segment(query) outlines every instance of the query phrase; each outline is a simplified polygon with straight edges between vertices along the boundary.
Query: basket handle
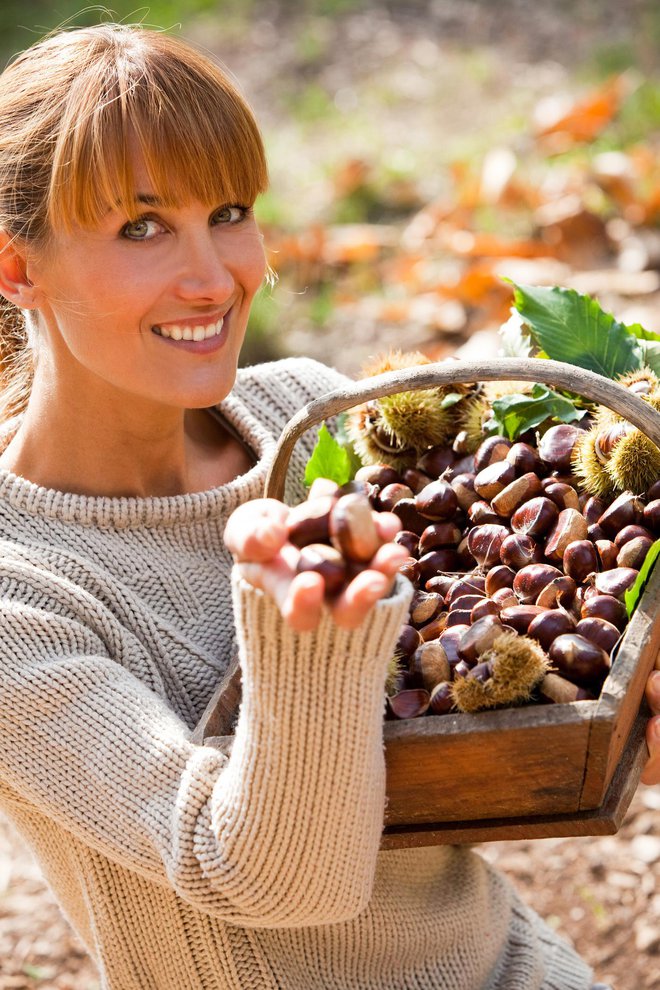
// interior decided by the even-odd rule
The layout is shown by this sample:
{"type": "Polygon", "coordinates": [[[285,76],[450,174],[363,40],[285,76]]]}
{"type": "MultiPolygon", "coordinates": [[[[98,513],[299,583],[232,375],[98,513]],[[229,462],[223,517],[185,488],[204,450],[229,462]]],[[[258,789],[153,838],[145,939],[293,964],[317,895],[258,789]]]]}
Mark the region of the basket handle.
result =
{"type": "Polygon", "coordinates": [[[282,500],[288,466],[296,442],[305,431],[329,418],[368,400],[411,390],[421,390],[441,385],[486,381],[519,380],[558,386],[608,407],[645,433],[656,446],[660,449],[660,414],[647,403],[621,385],[595,373],[571,364],[543,359],[511,358],[494,358],[484,362],[449,360],[386,373],[361,380],[311,400],[288,421],[282,433],[265,483],[264,496],[282,500]]]}

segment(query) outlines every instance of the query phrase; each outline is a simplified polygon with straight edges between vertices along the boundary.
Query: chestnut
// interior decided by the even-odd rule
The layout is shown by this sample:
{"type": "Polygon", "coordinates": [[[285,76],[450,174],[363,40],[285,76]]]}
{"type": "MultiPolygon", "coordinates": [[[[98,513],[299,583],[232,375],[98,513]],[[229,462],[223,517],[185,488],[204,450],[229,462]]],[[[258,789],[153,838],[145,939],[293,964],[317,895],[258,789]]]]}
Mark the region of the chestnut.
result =
{"type": "Polygon", "coordinates": [[[495,524],[484,524],[473,528],[468,535],[468,547],[471,554],[482,568],[487,568],[500,562],[500,552],[502,544],[509,532],[506,527],[495,524]]]}
{"type": "Polygon", "coordinates": [[[414,494],[417,494],[433,480],[430,476],[414,468],[407,468],[403,473],[402,482],[410,488],[414,494]]]}
{"type": "Polygon", "coordinates": [[[554,471],[565,472],[570,471],[572,455],[575,444],[583,432],[571,424],[559,424],[548,429],[541,438],[538,447],[538,451],[541,461],[554,471]]]}
{"type": "Polygon", "coordinates": [[[568,508],[560,511],[554,526],[547,536],[545,547],[545,554],[548,559],[561,562],[566,548],[571,542],[587,539],[587,524],[582,514],[576,509],[568,508]]]}
{"type": "Polygon", "coordinates": [[[381,489],[391,484],[401,482],[401,478],[398,472],[388,464],[382,463],[362,466],[356,471],[355,480],[365,482],[374,485],[378,485],[381,489]]]}
{"type": "Polygon", "coordinates": [[[492,463],[505,459],[512,445],[511,441],[504,437],[499,435],[495,435],[484,440],[478,448],[474,455],[475,473],[479,472],[492,463]]]}
{"type": "Polygon", "coordinates": [[[474,624],[481,619],[490,615],[498,616],[501,608],[490,598],[483,598],[473,606],[470,613],[470,623],[474,624]]]}
{"type": "Polygon", "coordinates": [[[548,564],[539,563],[525,566],[515,574],[512,588],[520,603],[525,604],[535,603],[542,589],[556,578],[564,576],[558,568],[548,564]]]}
{"type": "Polygon", "coordinates": [[[423,591],[418,589],[413,596],[409,610],[410,623],[418,628],[424,625],[434,619],[442,609],[444,602],[443,596],[437,593],[423,591]]]}
{"type": "Polygon", "coordinates": [[[484,600],[484,596],[479,594],[464,594],[453,598],[448,607],[450,613],[458,609],[471,611],[475,605],[484,600]]]}
{"type": "Polygon", "coordinates": [[[488,596],[492,596],[497,591],[502,588],[512,588],[515,575],[515,570],[510,566],[500,564],[492,568],[485,576],[485,591],[488,596]]]}
{"type": "Polygon", "coordinates": [[[309,544],[301,548],[296,567],[296,573],[312,571],[321,575],[325,584],[325,592],[328,597],[332,597],[341,591],[347,578],[346,565],[341,553],[334,548],[325,544],[309,544]]]}
{"type": "Polygon", "coordinates": [[[417,534],[407,530],[400,530],[394,537],[393,541],[403,546],[412,557],[417,557],[419,553],[419,538],[417,534]]]}
{"type": "Polygon", "coordinates": [[[534,604],[519,604],[501,609],[499,618],[504,625],[510,626],[517,632],[522,635],[526,635],[530,625],[534,618],[547,611],[541,607],[534,604]]]}
{"type": "Polygon", "coordinates": [[[467,511],[467,515],[469,522],[473,525],[480,525],[488,523],[500,524],[504,522],[503,518],[499,516],[487,501],[480,499],[470,506],[467,511]]]}
{"type": "Polygon", "coordinates": [[[437,445],[426,451],[418,460],[416,464],[416,469],[434,479],[439,478],[447,468],[451,467],[455,460],[453,451],[448,446],[437,445]]]}
{"type": "Polygon", "coordinates": [[[421,682],[424,688],[430,693],[437,684],[451,680],[451,669],[444,649],[439,645],[438,640],[424,642],[415,652],[410,660],[409,669],[410,673],[415,675],[421,682]]]}
{"type": "Polygon", "coordinates": [[[492,593],[491,598],[494,603],[501,609],[514,606],[520,603],[519,602],[511,587],[503,587],[492,593]]]}
{"type": "Polygon", "coordinates": [[[471,665],[475,663],[481,655],[493,646],[494,642],[503,632],[502,622],[496,616],[486,616],[471,626],[462,639],[458,650],[460,658],[471,665]]]}
{"type": "Polygon", "coordinates": [[[447,593],[457,579],[452,574],[437,574],[424,583],[424,589],[429,592],[436,592],[442,596],[443,600],[445,600],[447,593]]]}
{"type": "Polygon", "coordinates": [[[394,695],[390,695],[387,700],[390,710],[397,719],[409,719],[418,717],[424,714],[428,710],[430,702],[430,696],[429,692],[423,689],[418,688],[416,689],[409,689],[401,691],[394,695]]]}
{"type": "Polygon", "coordinates": [[[557,668],[559,673],[580,686],[589,687],[605,679],[610,667],[610,660],[607,652],[595,643],[576,633],[569,633],[558,636],[551,645],[548,652],[551,661],[557,668]]]}
{"type": "Polygon", "coordinates": [[[363,495],[357,493],[342,495],[334,504],[330,512],[329,525],[330,538],[334,547],[342,553],[348,560],[366,563],[370,561],[382,543],[376,527],[369,502],[363,495]]]}
{"type": "Polygon", "coordinates": [[[450,547],[457,547],[461,540],[461,531],[453,522],[445,521],[447,522],[436,523],[426,527],[419,538],[419,551],[422,555],[431,550],[436,549],[450,547]]]}
{"type": "Polygon", "coordinates": [[[393,507],[392,512],[400,518],[403,528],[415,533],[419,536],[428,524],[428,520],[419,514],[416,506],[415,499],[405,498],[401,498],[393,507]]]}
{"type": "Polygon", "coordinates": [[[575,701],[590,700],[595,700],[595,696],[584,688],[579,687],[566,679],[555,673],[548,673],[539,686],[538,690],[541,697],[555,703],[570,703],[575,701]]]}
{"type": "Polygon", "coordinates": [[[471,473],[464,472],[454,476],[450,482],[451,486],[455,493],[459,507],[466,512],[474,502],[479,501],[480,497],[474,487],[474,480],[476,476],[471,473]]]}
{"type": "Polygon", "coordinates": [[[589,527],[590,526],[597,523],[605,510],[606,506],[603,500],[595,496],[588,496],[583,506],[581,506],[581,510],[589,527]]]}
{"type": "Polygon", "coordinates": [[[447,628],[448,618],[448,612],[442,611],[433,619],[420,628],[420,634],[424,642],[437,640],[441,633],[447,628]]]}
{"type": "Polygon", "coordinates": [[[560,510],[567,508],[571,508],[580,511],[579,499],[576,489],[570,485],[558,482],[548,478],[549,483],[543,487],[544,494],[548,497],[552,499],[560,510]]]}
{"type": "Polygon", "coordinates": [[[418,561],[415,557],[410,556],[401,563],[398,569],[398,573],[405,577],[414,585],[418,584],[419,578],[419,566],[418,561]]]}
{"type": "Polygon", "coordinates": [[[441,715],[449,713],[454,708],[453,694],[450,682],[441,682],[435,686],[431,693],[429,711],[436,715],[441,715]]]}
{"type": "Polygon", "coordinates": [[[553,609],[560,606],[567,608],[571,606],[575,598],[577,589],[576,582],[569,576],[565,574],[555,578],[551,581],[542,589],[537,598],[535,604],[549,609],[553,609]]]}
{"type": "Polygon", "coordinates": [[[471,574],[463,577],[454,578],[446,594],[446,601],[447,605],[451,605],[458,597],[469,594],[484,595],[486,584],[486,580],[484,576],[479,574],[471,574]]]}
{"type": "Polygon", "coordinates": [[[615,543],[606,539],[597,539],[594,544],[598,557],[600,570],[608,570],[617,566],[618,549],[615,543]]]}
{"type": "Polygon", "coordinates": [[[642,517],[643,509],[643,504],[640,498],[628,490],[617,497],[599,518],[598,522],[607,535],[612,539],[626,526],[638,523],[642,517]]]}
{"type": "Polygon", "coordinates": [[[392,483],[382,488],[379,492],[379,500],[380,508],[385,511],[392,511],[397,502],[404,498],[413,499],[413,490],[407,485],[400,483],[392,483]]]}
{"type": "Polygon", "coordinates": [[[509,517],[524,503],[530,499],[542,494],[541,482],[537,475],[531,472],[522,475],[511,482],[491,499],[492,508],[501,516],[509,517]]]}
{"type": "Polygon", "coordinates": [[[455,550],[445,548],[431,551],[421,556],[418,561],[420,583],[424,586],[428,580],[439,573],[454,571],[457,569],[457,555],[455,550]]]}
{"type": "Polygon", "coordinates": [[[289,511],[287,523],[289,541],[300,548],[306,545],[329,542],[330,536],[329,529],[330,513],[337,500],[333,495],[320,495],[292,507],[289,511]]]}
{"type": "Polygon", "coordinates": [[[474,488],[480,497],[486,500],[491,500],[512,482],[515,478],[515,468],[506,461],[497,461],[484,468],[474,477],[474,488]]]}
{"type": "Polygon", "coordinates": [[[433,521],[440,520],[450,520],[457,511],[458,505],[456,494],[449,482],[439,479],[430,483],[417,494],[414,500],[416,509],[425,518],[433,521]]]}
{"type": "Polygon", "coordinates": [[[469,625],[471,621],[471,609],[468,608],[464,609],[456,609],[450,610],[447,614],[447,627],[469,625]]]}
{"type": "Polygon", "coordinates": [[[648,527],[655,535],[660,534],[660,498],[656,498],[648,503],[644,508],[642,519],[644,526],[648,527]]]}
{"type": "Polygon", "coordinates": [[[511,519],[511,527],[516,532],[535,537],[545,535],[554,526],[559,514],[559,510],[552,500],[544,496],[539,496],[531,499],[516,510],[511,519]]]}
{"type": "Polygon", "coordinates": [[[529,444],[522,442],[515,442],[508,451],[505,459],[514,467],[516,474],[521,476],[531,472],[536,473],[539,466],[539,462],[537,454],[533,447],[529,444]]]}
{"type": "Polygon", "coordinates": [[[648,503],[660,498],[660,478],[651,485],[647,491],[646,496],[648,503]]]}
{"type": "Polygon", "coordinates": [[[625,593],[634,583],[637,577],[638,570],[630,567],[615,567],[615,568],[596,574],[593,579],[593,585],[600,594],[610,595],[620,600],[623,600],[625,593]]]}
{"type": "Polygon", "coordinates": [[[566,547],[563,554],[562,563],[564,572],[578,583],[584,582],[589,574],[598,570],[599,560],[596,548],[592,542],[587,539],[571,541],[566,547]]]}
{"type": "Polygon", "coordinates": [[[621,548],[617,557],[616,562],[617,568],[630,568],[639,570],[644,562],[647,554],[654,541],[652,537],[643,536],[639,536],[626,542],[621,548]]]}
{"type": "Polygon", "coordinates": [[[610,622],[601,618],[592,617],[580,619],[575,631],[586,638],[595,643],[603,649],[609,654],[621,637],[622,633],[617,627],[610,622]]]}
{"type": "Polygon", "coordinates": [[[411,625],[407,624],[403,624],[400,629],[398,639],[395,648],[395,655],[410,658],[422,643],[422,637],[418,630],[411,625]]]}
{"type": "Polygon", "coordinates": [[[530,536],[514,533],[505,538],[501,546],[500,557],[502,564],[517,570],[533,563],[543,562],[544,554],[542,546],[530,536]]]}
{"type": "Polygon", "coordinates": [[[470,628],[468,624],[452,626],[443,631],[438,638],[438,642],[444,650],[451,669],[454,670],[460,659],[458,650],[462,638],[470,628]]]}
{"type": "Polygon", "coordinates": [[[554,608],[543,611],[533,618],[527,629],[527,635],[538,641],[542,648],[547,652],[551,644],[558,636],[576,630],[576,621],[565,609],[554,608]]]}
{"type": "Polygon", "coordinates": [[[597,594],[585,599],[581,609],[581,618],[593,617],[602,618],[616,626],[619,630],[623,631],[628,621],[627,611],[623,602],[610,595],[597,594]]]}

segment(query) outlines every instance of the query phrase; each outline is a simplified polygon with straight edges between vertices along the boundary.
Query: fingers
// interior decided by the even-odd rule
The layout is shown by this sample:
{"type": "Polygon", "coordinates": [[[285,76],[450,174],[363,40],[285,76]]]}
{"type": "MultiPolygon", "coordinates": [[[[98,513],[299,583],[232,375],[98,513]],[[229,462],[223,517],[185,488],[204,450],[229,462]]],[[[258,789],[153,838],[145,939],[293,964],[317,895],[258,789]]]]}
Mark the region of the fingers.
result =
{"type": "Polygon", "coordinates": [[[402,531],[402,523],[398,516],[393,513],[387,512],[374,513],[372,515],[380,538],[385,542],[391,542],[398,532],[402,531]]]}
{"type": "Polygon", "coordinates": [[[660,784],[660,716],[657,715],[648,721],[646,733],[646,739],[650,755],[649,759],[645,766],[640,778],[642,783],[648,785],[655,785],[660,784]]]}
{"type": "Polygon", "coordinates": [[[390,576],[384,573],[368,568],[357,575],[331,605],[331,610],[334,620],[338,626],[348,629],[355,629],[364,621],[373,605],[390,592],[394,581],[394,575],[390,576]]]}
{"type": "Polygon", "coordinates": [[[230,516],[224,531],[225,544],[237,561],[262,562],[273,559],[286,542],[288,534],[287,523],[289,509],[285,504],[274,499],[258,499],[239,506],[230,516]]]}
{"type": "Polygon", "coordinates": [[[646,697],[650,708],[654,715],[660,715],[660,670],[654,670],[650,675],[647,681],[646,688],[646,697]]]}

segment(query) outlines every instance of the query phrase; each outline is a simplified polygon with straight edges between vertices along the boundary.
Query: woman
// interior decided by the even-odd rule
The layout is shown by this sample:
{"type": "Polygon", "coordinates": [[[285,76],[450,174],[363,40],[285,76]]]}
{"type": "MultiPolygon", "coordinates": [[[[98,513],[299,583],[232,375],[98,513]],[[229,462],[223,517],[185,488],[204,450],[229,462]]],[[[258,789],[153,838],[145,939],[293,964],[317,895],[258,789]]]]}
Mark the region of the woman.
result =
{"type": "MultiPolygon", "coordinates": [[[[505,880],[468,850],[446,847],[378,853],[383,814],[382,694],[386,666],[408,605],[411,587],[395,574],[403,552],[389,541],[331,611],[323,609],[320,581],[308,575],[292,576],[296,550],[285,542],[284,506],[258,498],[280,429],[303,402],[342,383],[338,374],[303,358],[236,372],[250,303],[265,274],[264,254],[251,207],[267,183],[262,144],[250,111],[227,77],[204,57],[178,40],[137,28],[105,25],[53,35],[23,54],[0,76],[0,292],[27,317],[28,350],[21,351],[21,330],[4,327],[5,350],[16,352],[14,385],[6,391],[0,462],[1,603],[0,802],[33,850],[66,915],[85,942],[109,990],[398,988],[587,990],[593,977],[588,967],[520,902],[505,880]],[[244,695],[234,735],[201,743],[195,731],[236,647],[240,652],[244,695]]],[[[297,451],[286,498],[297,502],[309,438],[297,451]]],[[[391,541],[397,525],[382,514],[381,535],[391,541]]]]}

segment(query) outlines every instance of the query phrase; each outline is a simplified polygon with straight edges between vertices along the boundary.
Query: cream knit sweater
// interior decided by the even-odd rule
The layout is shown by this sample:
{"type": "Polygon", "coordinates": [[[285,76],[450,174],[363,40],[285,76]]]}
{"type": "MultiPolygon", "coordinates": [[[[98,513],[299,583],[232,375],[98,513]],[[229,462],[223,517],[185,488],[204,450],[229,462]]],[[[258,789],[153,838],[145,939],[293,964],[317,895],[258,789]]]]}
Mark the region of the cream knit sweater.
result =
{"type": "MultiPolygon", "coordinates": [[[[325,615],[317,631],[297,635],[285,626],[271,600],[234,577],[222,537],[227,516],[240,502],[259,496],[282,424],[305,402],[344,382],[335,372],[302,358],[240,371],[234,392],[219,408],[254,450],[259,462],[249,473],[218,489],[173,497],[127,498],[88,497],[46,489],[0,470],[0,805],[30,845],[65,913],[99,967],[103,990],[536,990],[587,990],[592,972],[518,899],[505,880],[469,849],[444,847],[378,852],[385,800],[382,731],[386,666],[409,602],[410,586],[404,579],[357,632],[339,631],[325,615]],[[238,643],[244,693],[234,736],[196,746],[191,735],[238,643]]],[[[293,457],[287,500],[304,498],[299,479],[314,436],[309,433],[293,457]]],[[[4,428],[2,448],[18,424],[16,419],[4,428]]]]}

